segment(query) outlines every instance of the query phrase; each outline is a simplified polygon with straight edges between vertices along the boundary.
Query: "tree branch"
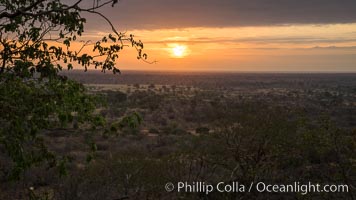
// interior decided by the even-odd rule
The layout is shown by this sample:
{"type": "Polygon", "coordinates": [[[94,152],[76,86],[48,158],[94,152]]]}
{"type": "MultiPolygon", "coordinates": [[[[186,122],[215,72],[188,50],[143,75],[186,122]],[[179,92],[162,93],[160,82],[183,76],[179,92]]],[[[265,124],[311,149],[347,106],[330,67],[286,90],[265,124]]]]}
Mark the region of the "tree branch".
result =
{"type": "Polygon", "coordinates": [[[39,1],[35,2],[31,5],[29,5],[29,6],[22,9],[17,10],[15,13],[11,13],[5,12],[0,13],[0,19],[5,18],[13,19],[14,18],[27,12],[28,11],[29,11],[41,3],[47,0],[37,0],[39,1]]]}

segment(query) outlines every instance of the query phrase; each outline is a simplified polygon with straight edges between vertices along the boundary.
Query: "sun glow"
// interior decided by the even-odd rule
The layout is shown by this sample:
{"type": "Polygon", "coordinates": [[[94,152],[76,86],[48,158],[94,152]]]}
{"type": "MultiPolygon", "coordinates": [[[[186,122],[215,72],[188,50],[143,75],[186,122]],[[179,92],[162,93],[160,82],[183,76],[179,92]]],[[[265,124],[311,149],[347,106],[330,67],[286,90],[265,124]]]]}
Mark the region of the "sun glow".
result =
{"type": "Polygon", "coordinates": [[[183,45],[176,45],[171,49],[172,51],[172,56],[179,58],[183,58],[182,57],[186,56],[187,52],[187,47],[183,45]]]}
{"type": "MultiPolygon", "coordinates": [[[[334,70],[355,71],[356,56],[354,56],[356,51],[356,23],[351,24],[317,25],[264,26],[213,28],[208,27],[173,29],[127,30],[130,32],[136,32],[140,33],[139,39],[143,41],[145,45],[145,51],[149,56],[148,61],[158,60],[157,64],[148,66],[145,62],[139,62],[130,58],[136,58],[137,54],[136,49],[128,48],[122,52],[120,63],[122,69],[155,70],[189,70],[264,71],[305,71],[334,70]]],[[[99,36],[94,31],[91,40],[100,40],[99,36]]],[[[89,54],[91,50],[89,46],[88,50],[89,54]]]]}

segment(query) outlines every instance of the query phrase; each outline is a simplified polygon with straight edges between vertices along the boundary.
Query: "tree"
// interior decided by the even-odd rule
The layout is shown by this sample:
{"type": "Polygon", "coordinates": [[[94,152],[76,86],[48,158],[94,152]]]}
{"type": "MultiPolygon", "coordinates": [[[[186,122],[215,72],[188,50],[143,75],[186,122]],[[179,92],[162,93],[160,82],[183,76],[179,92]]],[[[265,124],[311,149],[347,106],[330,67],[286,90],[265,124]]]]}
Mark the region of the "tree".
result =
{"type": "Polygon", "coordinates": [[[142,52],[143,46],[142,41],[135,41],[133,36],[118,32],[107,17],[97,10],[102,7],[108,5],[114,6],[119,0],[110,0],[106,1],[94,0],[92,7],[84,7],[82,0],[77,0],[71,4],[58,0],[0,0],[0,112],[0,148],[4,149],[6,154],[11,160],[11,169],[0,170],[0,176],[19,178],[23,171],[38,163],[47,162],[50,167],[59,167],[64,174],[65,157],[58,159],[56,155],[49,151],[39,133],[43,130],[67,125],[75,121],[79,123],[91,123],[93,127],[103,125],[103,118],[94,114],[94,110],[100,101],[96,97],[86,93],[84,86],[58,74],[65,66],[69,71],[76,64],[82,65],[86,71],[90,65],[104,72],[108,70],[114,73],[121,73],[115,65],[121,51],[127,46],[132,46],[138,51],[137,59],[147,60],[147,55],[142,52]],[[91,13],[106,20],[111,28],[112,33],[96,42],[85,41],[79,50],[71,50],[71,44],[83,35],[86,19],[82,17],[83,13],[91,13]],[[83,48],[92,47],[92,54],[83,53],[83,48]]]}

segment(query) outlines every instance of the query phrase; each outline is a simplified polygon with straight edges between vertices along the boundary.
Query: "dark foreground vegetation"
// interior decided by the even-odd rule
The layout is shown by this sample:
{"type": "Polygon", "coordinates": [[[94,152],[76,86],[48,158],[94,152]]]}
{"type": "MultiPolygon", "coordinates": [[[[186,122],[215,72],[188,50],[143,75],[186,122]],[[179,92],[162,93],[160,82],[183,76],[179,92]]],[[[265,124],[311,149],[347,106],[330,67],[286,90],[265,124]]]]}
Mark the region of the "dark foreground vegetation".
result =
{"type": "Polygon", "coordinates": [[[99,123],[92,131],[70,119],[66,128],[49,129],[40,132],[50,151],[63,156],[65,162],[61,172],[44,164],[39,164],[24,172],[19,181],[12,181],[9,176],[11,162],[0,148],[0,199],[56,199],[60,200],[119,199],[346,199],[356,199],[356,74],[226,74],[132,73],[116,76],[90,72],[86,74],[76,72],[67,75],[85,84],[90,94],[94,94],[107,101],[107,105],[97,108],[96,113],[105,118],[107,122],[99,123]],[[276,184],[290,184],[294,182],[329,184],[345,184],[349,186],[349,192],[325,193],[309,193],[305,195],[298,193],[260,193],[256,191],[235,193],[202,193],[166,192],[165,187],[166,182],[176,183],[181,181],[190,183],[200,181],[210,184],[239,182],[248,185],[252,182],[261,182],[276,184]]]}

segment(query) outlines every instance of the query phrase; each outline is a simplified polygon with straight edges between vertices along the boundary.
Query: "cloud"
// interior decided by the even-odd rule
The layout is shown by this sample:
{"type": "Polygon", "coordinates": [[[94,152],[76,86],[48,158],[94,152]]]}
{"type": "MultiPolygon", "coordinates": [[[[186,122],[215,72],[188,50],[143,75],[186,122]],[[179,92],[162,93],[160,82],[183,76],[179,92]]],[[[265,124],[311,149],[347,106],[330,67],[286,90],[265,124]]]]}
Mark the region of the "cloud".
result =
{"type": "Polygon", "coordinates": [[[200,37],[196,38],[174,39],[153,40],[146,42],[156,44],[179,43],[188,43],[192,44],[209,43],[233,43],[237,44],[244,43],[269,44],[308,44],[331,43],[340,43],[355,42],[356,38],[334,38],[300,37],[255,37],[239,38],[217,37],[200,37]]]}
{"type": "Polygon", "coordinates": [[[198,27],[224,27],[257,26],[281,25],[292,24],[323,24],[352,23],[356,22],[356,0],[122,0],[113,8],[107,7],[102,10],[104,14],[110,18],[115,23],[126,29],[146,29],[169,28],[198,27]]]}
{"type": "Polygon", "coordinates": [[[316,46],[309,49],[322,49],[335,50],[339,49],[340,50],[356,50],[356,46],[328,46],[324,47],[316,46]]]}

